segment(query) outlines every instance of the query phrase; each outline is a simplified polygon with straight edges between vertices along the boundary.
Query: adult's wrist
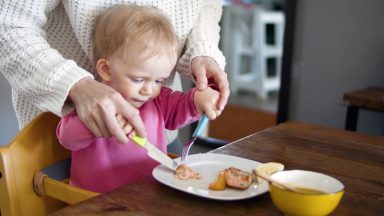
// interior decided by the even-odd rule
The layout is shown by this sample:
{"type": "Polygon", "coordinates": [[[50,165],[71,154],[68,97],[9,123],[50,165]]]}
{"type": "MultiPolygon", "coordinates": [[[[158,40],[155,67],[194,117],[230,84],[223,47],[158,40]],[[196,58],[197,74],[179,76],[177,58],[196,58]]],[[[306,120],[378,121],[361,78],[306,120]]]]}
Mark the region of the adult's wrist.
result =
{"type": "Polygon", "coordinates": [[[84,86],[91,85],[94,80],[92,78],[88,77],[84,77],[78,81],[73,85],[72,86],[69,91],[67,99],[68,100],[72,102],[77,100],[76,99],[84,88],[84,86]]]}

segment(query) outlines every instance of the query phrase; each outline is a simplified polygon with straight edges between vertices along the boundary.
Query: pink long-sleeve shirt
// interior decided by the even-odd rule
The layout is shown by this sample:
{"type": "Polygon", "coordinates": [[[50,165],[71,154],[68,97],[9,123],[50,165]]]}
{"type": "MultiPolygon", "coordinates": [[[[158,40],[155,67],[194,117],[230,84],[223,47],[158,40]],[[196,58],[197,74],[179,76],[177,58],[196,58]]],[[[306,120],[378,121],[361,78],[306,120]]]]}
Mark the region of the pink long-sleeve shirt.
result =
{"type": "MultiPolygon", "coordinates": [[[[152,180],[151,172],[159,163],[147,156],[146,150],[130,141],[126,144],[121,144],[113,137],[95,137],[92,133],[80,120],[76,112],[72,112],[61,119],[56,131],[58,139],[64,147],[72,152],[71,161],[70,184],[76,186],[89,190],[102,193],[108,192],[123,185],[137,181],[148,180],[152,180]]],[[[146,127],[148,140],[162,151],[167,153],[167,143],[165,135],[165,129],[175,130],[199,119],[200,115],[196,110],[194,103],[193,96],[196,89],[193,89],[186,93],[178,92],[173,92],[170,88],[162,87],[160,95],[154,99],[146,103],[139,109],[142,120],[146,127]]]]}

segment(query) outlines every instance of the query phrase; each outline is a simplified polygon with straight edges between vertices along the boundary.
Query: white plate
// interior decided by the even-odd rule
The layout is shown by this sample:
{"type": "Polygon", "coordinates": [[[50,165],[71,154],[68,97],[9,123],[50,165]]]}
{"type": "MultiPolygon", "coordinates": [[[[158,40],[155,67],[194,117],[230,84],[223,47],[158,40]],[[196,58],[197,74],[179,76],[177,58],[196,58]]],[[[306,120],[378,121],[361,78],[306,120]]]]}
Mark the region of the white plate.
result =
{"type": "MultiPolygon", "coordinates": [[[[194,170],[198,172],[203,177],[199,179],[181,180],[174,176],[174,172],[162,165],[157,166],[152,173],[156,180],[168,186],[187,193],[211,199],[220,200],[240,200],[256,196],[264,193],[268,191],[268,184],[264,182],[260,184],[251,184],[247,190],[243,190],[228,188],[222,191],[217,191],[209,190],[209,184],[215,180],[219,171],[223,170],[231,166],[241,169],[245,171],[250,171],[260,165],[261,163],[243,158],[222,154],[204,153],[206,154],[195,154],[189,155],[187,160],[185,163],[194,170]]],[[[180,157],[174,160],[178,163],[180,163],[180,157]]]]}

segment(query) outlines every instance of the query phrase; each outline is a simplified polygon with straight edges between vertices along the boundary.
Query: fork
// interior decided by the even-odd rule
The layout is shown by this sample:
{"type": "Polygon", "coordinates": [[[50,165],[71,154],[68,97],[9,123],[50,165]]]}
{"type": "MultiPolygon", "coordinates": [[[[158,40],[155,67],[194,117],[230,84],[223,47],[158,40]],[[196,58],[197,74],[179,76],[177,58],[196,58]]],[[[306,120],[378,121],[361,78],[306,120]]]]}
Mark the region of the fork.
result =
{"type": "Polygon", "coordinates": [[[201,118],[198,123],[198,124],[192,135],[192,139],[188,141],[188,142],[183,145],[182,151],[181,162],[185,161],[186,160],[190,149],[193,144],[197,138],[199,136],[200,136],[203,130],[207,124],[209,119],[208,118],[206,115],[207,114],[203,114],[201,118]]]}

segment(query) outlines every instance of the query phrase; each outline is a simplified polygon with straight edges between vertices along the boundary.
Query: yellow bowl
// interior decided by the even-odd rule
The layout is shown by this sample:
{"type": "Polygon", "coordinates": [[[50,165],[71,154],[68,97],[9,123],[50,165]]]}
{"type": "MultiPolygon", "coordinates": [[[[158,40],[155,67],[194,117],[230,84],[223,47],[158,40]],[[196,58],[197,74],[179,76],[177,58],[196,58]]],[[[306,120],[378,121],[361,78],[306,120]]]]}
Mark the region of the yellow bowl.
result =
{"type": "Polygon", "coordinates": [[[287,215],[292,216],[324,216],[330,214],[338,205],[344,193],[344,185],[338,180],[330,176],[320,173],[302,170],[289,170],[287,171],[283,171],[277,172],[271,175],[271,178],[281,182],[298,188],[315,190],[324,192],[323,194],[303,193],[298,193],[285,190],[273,184],[269,184],[270,194],[273,202],[277,208],[287,215]]]}

